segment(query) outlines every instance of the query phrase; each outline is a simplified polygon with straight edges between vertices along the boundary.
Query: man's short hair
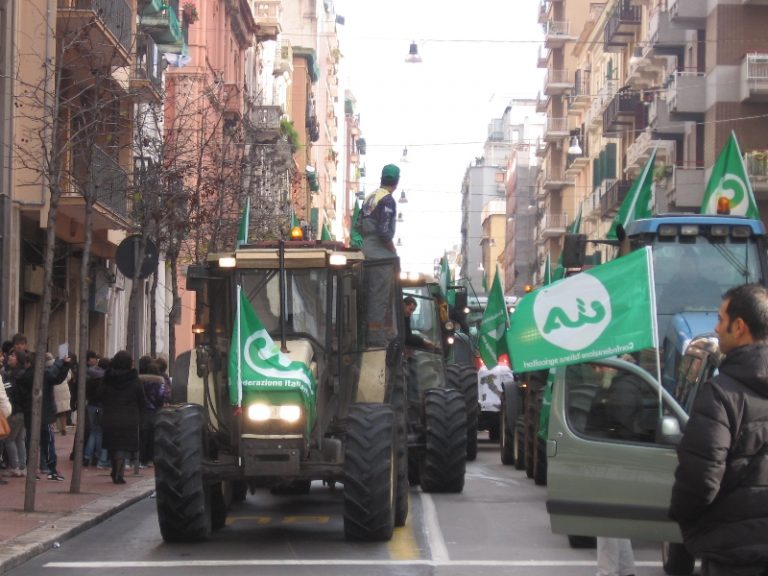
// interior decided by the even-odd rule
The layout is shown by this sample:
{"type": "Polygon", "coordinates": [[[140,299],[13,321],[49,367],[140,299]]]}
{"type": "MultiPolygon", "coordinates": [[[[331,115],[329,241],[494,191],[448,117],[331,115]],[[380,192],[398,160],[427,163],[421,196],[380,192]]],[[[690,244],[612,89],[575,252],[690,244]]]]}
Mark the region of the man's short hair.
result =
{"type": "Polygon", "coordinates": [[[22,333],[16,333],[12,338],[12,342],[14,346],[18,344],[27,344],[27,337],[22,333]]]}
{"type": "Polygon", "coordinates": [[[723,295],[723,299],[728,301],[726,312],[731,322],[740,317],[749,329],[754,341],[764,341],[768,339],[768,289],[759,284],[744,284],[730,289],[723,295]]]}
{"type": "Polygon", "coordinates": [[[417,302],[415,298],[411,296],[406,296],[402,302],[406,305],[412,305],[416,307],[417,307],[417,302]]]}

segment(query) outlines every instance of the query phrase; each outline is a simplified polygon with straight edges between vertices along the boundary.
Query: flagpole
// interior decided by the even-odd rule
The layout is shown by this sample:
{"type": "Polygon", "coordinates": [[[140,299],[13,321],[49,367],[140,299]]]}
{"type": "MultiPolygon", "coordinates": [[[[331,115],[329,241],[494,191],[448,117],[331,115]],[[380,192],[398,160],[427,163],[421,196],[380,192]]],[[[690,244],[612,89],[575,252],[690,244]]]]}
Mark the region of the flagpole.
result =
{"type": "Polygon", "coordinates": [[[237,374],[233,376],[236,378],[238,394],[237,401],[238,407],[242,407],[242,384],[241,380],[242,376],[242,350],[241,327],[241,293],[242,289],[239,283],[237,285],[237,302],[236,307],[237,329],[237,337],[234,343],[230,343],[237,346],[237,374]]]}

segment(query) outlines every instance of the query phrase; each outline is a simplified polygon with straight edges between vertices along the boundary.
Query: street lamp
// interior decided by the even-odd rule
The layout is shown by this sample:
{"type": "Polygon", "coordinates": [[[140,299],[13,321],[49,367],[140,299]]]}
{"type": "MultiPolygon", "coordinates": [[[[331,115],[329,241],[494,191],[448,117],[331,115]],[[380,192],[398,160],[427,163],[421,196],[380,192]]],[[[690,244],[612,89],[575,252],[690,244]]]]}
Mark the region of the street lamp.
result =
{"type": "Polygon", "coordinates": [[[583,152],[581,146],[580,148],[578,137],[574,135],[571,139],[570,147],[568,149],[568,155],[580,156],[583,152]]]}
{"type": "Polygon", "coordinates": [[[400,199],[397,201],[400,203],[408,203],[408,199],[407,201],[405,190],[402,190],[401,193],[400,199]]]}
{"type": "Polygon", "coordinates": [[[405,63],[421,63],[422,59],[418,52],[418,48],[416,42],[412,41],[409,47],[409,52],[405,59],[405,63]]]}

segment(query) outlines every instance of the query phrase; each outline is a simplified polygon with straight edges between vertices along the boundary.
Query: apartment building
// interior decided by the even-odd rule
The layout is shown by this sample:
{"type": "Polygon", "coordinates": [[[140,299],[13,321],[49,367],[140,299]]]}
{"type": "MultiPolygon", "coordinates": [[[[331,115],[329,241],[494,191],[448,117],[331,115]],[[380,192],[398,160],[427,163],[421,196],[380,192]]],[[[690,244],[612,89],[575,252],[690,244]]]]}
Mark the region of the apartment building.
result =
{"type": "MultiPolygon", "coordinates": [[[[657,154],[654,174],[656,212],[699,211],[709,172],[732,131],[737,135],[759,207],[765,215],[768,205],[768,177],[766,173],[768,113],[768,41],[760,31],[768,21],[768,5],[758,1],[732,1],[666,0],[589,2],[566,0],[542,3],[541,18],[548,30],[554,29],[557,15],[581,11],[589,17],[574,33],[556,35],[571,59],[573,70],[566,78],[562,98],[566,112],[565,129],[554,137],[545,136],[546,145],[541,152],[547,160],[554,148],[566,150],[564,175],[572,187],[574,200],[583,206],[582,232],[603,239],[632,182],[655,149],[657,154]]],[[[563,228],[554,232],[543,222],[538,231],[539,242],[556,259],[563,228]]],[[[551,184],[547,190],[547,171],[542,176],[539,197],[551,214],[551,184]]],[[[560,112],[548,101],[547,114],[553,126],[560,112]]],[[[544,51],[539,65],[553,66],[554,54],[544,51]]],[[[544,46],[555,45],[549,33],[544,46]]]]}

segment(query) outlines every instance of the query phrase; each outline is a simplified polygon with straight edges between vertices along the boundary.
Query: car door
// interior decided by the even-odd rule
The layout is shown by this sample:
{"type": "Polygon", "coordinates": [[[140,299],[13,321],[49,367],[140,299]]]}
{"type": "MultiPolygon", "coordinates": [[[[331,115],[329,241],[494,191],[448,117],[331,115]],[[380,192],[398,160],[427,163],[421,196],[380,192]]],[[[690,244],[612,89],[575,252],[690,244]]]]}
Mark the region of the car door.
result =
{"type": "Polygon", "coordinates": [[[674,443],[687,420],[685,412],[650,374],[628,361],[609,359],[558,368],[554,385],[547,446],[548,454],[547,506],[553,532],[571,535],[621,537],[656,541],[681,542],[681,536],[677,524],[666,518],[677,459],[674,443]]]}

